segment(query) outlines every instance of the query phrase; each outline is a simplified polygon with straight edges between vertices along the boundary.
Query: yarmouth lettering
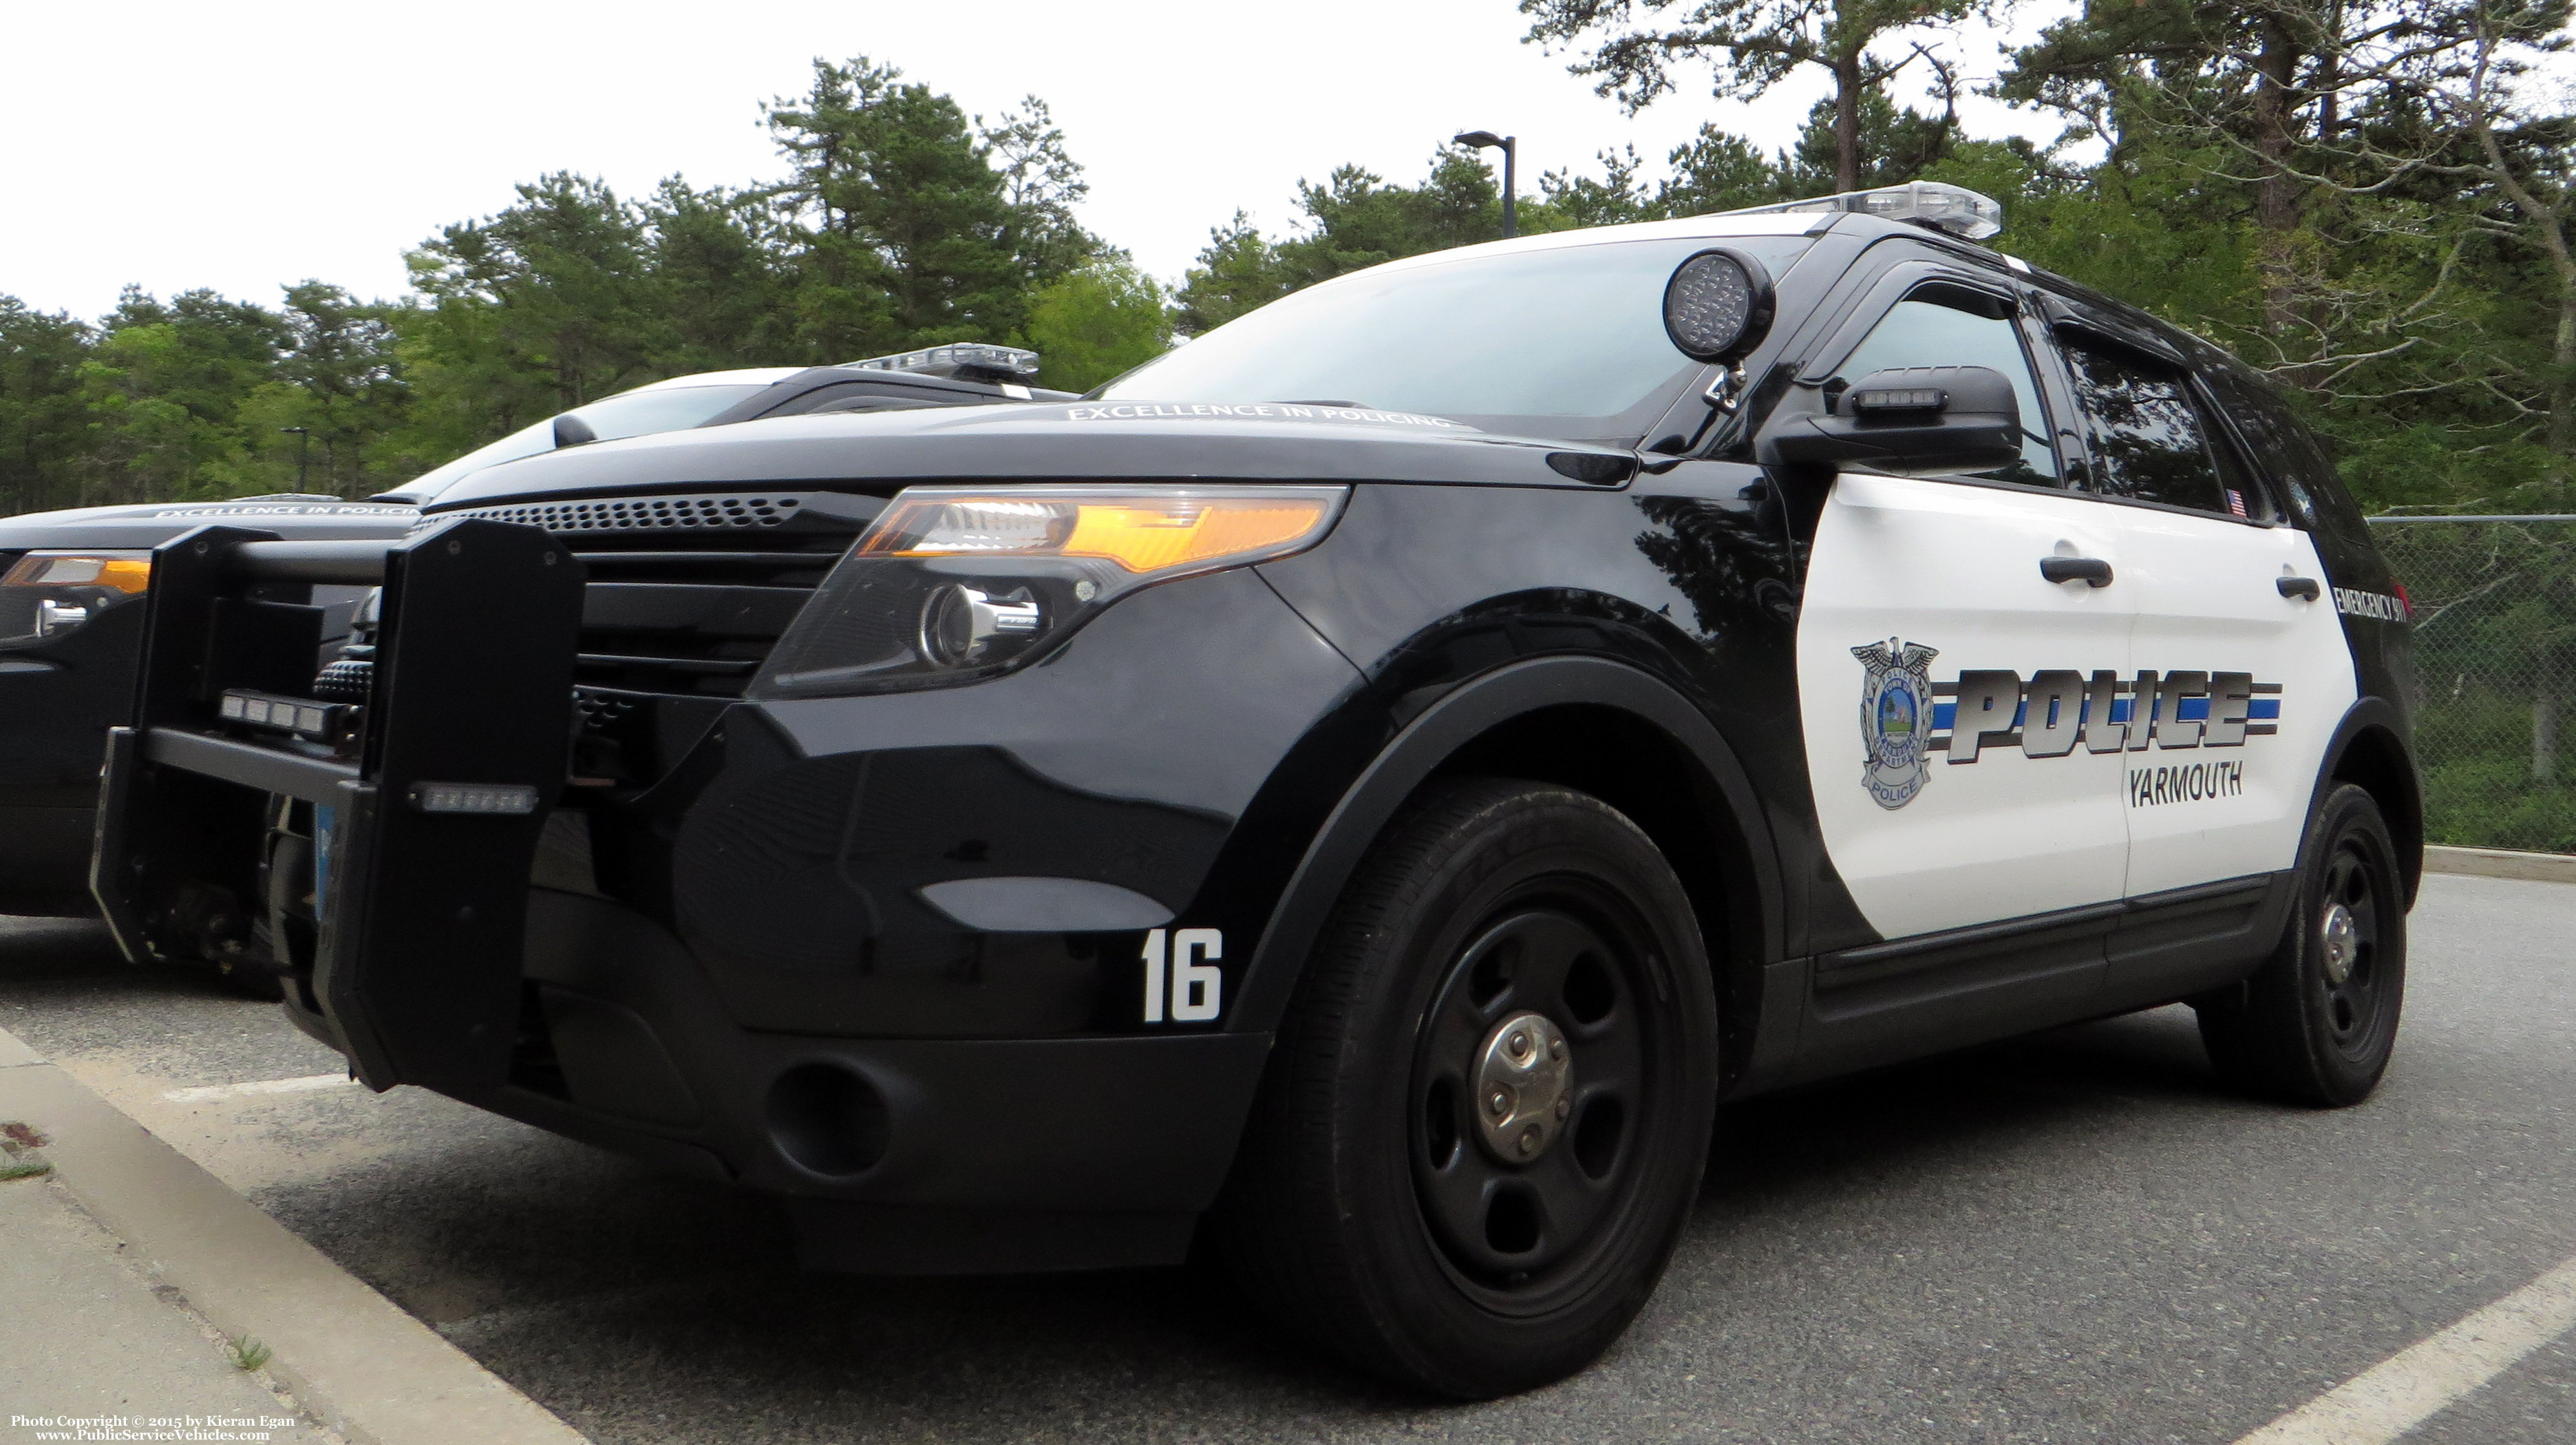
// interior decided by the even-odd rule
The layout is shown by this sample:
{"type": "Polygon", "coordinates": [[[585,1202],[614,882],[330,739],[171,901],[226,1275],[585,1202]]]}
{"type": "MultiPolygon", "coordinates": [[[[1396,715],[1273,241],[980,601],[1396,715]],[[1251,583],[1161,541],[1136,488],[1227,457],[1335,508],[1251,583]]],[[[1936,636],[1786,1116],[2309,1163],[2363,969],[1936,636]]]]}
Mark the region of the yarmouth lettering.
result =
{"type": "Polygon", "coordinates": [[[2225,760],[2129,769],[2127,787],[2131,807],[2149,807],[2241,796],[2243,791],[2245,763],[2240,760],[2225,760]]]}

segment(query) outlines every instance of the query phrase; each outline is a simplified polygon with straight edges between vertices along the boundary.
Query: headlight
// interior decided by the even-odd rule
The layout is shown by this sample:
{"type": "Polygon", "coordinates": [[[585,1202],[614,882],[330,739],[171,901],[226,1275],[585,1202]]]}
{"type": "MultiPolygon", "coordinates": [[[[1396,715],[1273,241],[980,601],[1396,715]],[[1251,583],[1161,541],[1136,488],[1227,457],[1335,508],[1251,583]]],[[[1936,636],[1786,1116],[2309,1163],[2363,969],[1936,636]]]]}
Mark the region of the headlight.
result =
{"type": "Polygon", "coordinates": [[[147,592],[152,563],[149,551],[42,551],[26,553],[0,577],[0,638],[52,637],[71,631],[109,607],[147,592]]]}
{"type": "Polygon", "coordinates": [[[1173,578],[1267,560],[1310,547],[1327,533],[1348,491],[1338,486],[1034,486],[995,488],[914,488],[901,493],[840,562],[776,649],[752,692],[763,697],[821,696],[959,682],[993,675],[1037,654],[1126,593],[1173,578]]]}

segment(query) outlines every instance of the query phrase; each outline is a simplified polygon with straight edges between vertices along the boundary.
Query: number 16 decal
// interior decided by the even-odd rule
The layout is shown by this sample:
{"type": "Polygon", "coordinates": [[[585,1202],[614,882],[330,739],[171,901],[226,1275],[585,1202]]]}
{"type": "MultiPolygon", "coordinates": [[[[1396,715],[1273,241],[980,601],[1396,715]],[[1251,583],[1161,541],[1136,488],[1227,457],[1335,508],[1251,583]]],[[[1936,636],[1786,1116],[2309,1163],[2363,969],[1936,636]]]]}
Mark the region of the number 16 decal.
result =
{"type": "MultiPolygon", "coordinates": [[[[1169,1018],[1176,1022],[1201,1022],[1215,1019],[1220,1014],[1223,974],[1212,962],[1222,957],[1222,932],[1212,928],[1187,928],[1169,935],[1169,1018]]],[[[1165,1022],[1167,998],[1167,931],[1159,928],[1148,932],[1143,949],[1144,985],[1143,1022],[1150,1024],[1165,1022]]]]}

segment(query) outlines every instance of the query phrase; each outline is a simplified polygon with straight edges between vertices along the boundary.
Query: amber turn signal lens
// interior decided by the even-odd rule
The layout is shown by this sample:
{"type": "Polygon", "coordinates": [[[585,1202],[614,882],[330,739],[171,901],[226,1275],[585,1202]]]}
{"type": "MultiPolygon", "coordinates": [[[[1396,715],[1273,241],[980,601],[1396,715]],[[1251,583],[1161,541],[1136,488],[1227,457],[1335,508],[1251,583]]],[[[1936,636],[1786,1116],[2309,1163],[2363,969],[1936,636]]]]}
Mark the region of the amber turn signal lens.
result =
{"type": "Polygon", "coordinates": [[[859,555],[910,558],[1015,556],[1101,559],[1140,575],[1278,555],[1315,539],[1330,522],[1340,499],[1340,489],[1269,489],[1237,495],[1206,491],[1076,493],[1069,487],[1018,493],[917,493],[898,499],[860,544],[859,555]]]}
{"type": "Polygon", "coordinates": [[[1064,555],[1101,557],[1116,562],[1130,572],[1144,573],[1278,547],[1301,539],[1323,521],[1329,508],[1323,499],[1218,499],[1151,504],[1119,503],[1081,506],[1073,529],[1062,545],[1064,555]]]}

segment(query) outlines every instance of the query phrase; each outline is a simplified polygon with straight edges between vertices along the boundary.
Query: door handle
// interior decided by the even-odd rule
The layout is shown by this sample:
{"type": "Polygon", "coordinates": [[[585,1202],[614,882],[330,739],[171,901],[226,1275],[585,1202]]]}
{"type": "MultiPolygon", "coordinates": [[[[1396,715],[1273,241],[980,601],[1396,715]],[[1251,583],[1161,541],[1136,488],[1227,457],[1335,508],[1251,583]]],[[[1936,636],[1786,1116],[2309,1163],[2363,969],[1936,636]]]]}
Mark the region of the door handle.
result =
{"type": "Polygon", "coordinates": [[[2320,584],[2315,579],[2285,575],[2276,579],[2276,589],[2284,598],[2302,598],[2309,601],[2318,601],[2322,595],[2320,584]]]}
{"type": "Polygon", "coordinates": [[[2095,588],[2107,587],[2113,580],[2113,569],[2107,561],[2095,558],[2050,556],[2041,559],[2039,564],[2041,575],[2048,581],[2054,583],[2081,580],[2095,588]]]}

